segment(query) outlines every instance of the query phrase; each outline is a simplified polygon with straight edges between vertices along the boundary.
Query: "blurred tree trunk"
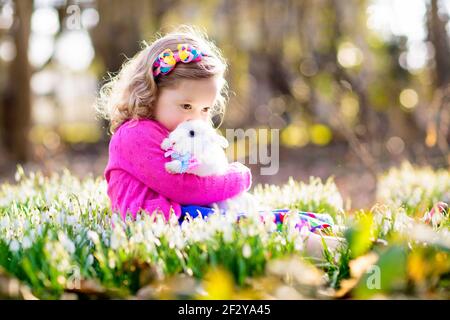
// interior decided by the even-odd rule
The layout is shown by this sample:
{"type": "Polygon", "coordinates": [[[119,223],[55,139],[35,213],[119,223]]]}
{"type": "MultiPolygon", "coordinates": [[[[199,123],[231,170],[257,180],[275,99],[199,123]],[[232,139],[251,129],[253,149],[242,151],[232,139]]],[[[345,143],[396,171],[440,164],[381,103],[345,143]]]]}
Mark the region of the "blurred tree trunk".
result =
{"type": "MultiPolygon", "coordinates": [[[[307,48],[308,52],[304,55],[306,59],[312,59],[312,63],[317,66],[317,70],[330,73],[338,90],[333,102],[327,105],[331,111],[328,121],[333,128],[346,139],[352,151],[357,155],[374,177],[378,170],[373,152],[370,148],[370,144],[376,137],[377,133],[375,128],[379,121],[378,117],[369,104],[367,91],[361,78],[351,75],[342,67],[338,64],[337,57],[339,42],[345,32],[343,23],[342,10],[341,6],[345,6],[345,4],[338,1],[328,0],[324,0],[319,3],[312,2],[308,2],[296,8],[299,21],[301,48],[307,48]],[[340,101],[340,95],[349,89],[349,85],[358,98],[360,109],[360,123],[364,124],[368,129],[364,137],[358,137],[352,128],[345,124],[339,116],[338,108],[340,101]],[[327,34],[328,40],[319,47],[315,38],[322,33],[327,34]],[[307,32],[301,31],[313,28],[319,28],[316,32],[307,32]],[[327,20],[322,20],[325,15],[327,20]]],[[[303,76],[305,80],[311,88],[310,99],[314,109],[316,104],[319,103],[316,97],[314,80],[309,76],[303,76]]],[[[364,7],[364,3],[360,3],[360,7],[364,7]]]]}
{"type": "MultiPolygon", "coordinates": [[[[97,8],[100,18],[99,24],[94,28],[90,30],[90,33],[95,51],[102,61],[104,65],[105,73],[115,73],[119,72],[122,65],[128,58],[132,58],[141,48],[141,40],[143,40],[143,32],[142,27],[151,28],[160,28],[161,20],[165,13],[176,1],[152,1],[136,0],[132,1],[114,0],[97,0],[97,8]]],[[[107,140],[107,130],[103,130],[103,140],[107,140]]],[[[101,124],[104,128],[108,128],[109,122],[105,121],[101,124]]],[[[101,78],[99,85],[101,86],[105,79],[101,78]]],[[[156,29],[150,31],[153,33],[156,29]]]]}
{"type": "Polygon", "coordinates": [[[435,65],[434,72],[434,80],[436,89],[434,93],[433,102],[430,106],[429,116],[427,126],[427,134],[425,142],[428,147],[438,146],[443,155],[447,157],[447,165],[450,165],[449,147],[450,131],[449,129],[450,123],[450,53],[449,36],[446,30],[446,26],[448,22],[448,16],[441,16],[438,11],[438,0],[432,0],[427,9],[427,23],[428,39],[433,45],[435,53],[434,56],[435,65]]]}
{"type": "MultiPolygon", "coordinates": [[[[254,91],[251,95],[252,99],[250,106],[254,109],[260,105],[266,104],[273,98],[280,96],[288,97],[292,98],[291,81],[292,76],[283,60],[283,40],[286,35],[287,26],[289,22],[288,16],[291,3],[285,0],[276,2],[267,0],[259,4],[259,20],[261,36],[261,40],[256,48],[251,49],[248,54],[251,58],[249,62],[249,71],[254,78],[254,91]]],[[[289,120],[288,112],[284,112],[280,115],[284,121],[289,120]]],[[[267,122],[269,125],[269,118],[267,122]]]]}
{"type": "Polygon", "coordinates": [[[361,116],[361,122],[369,129],[365,135],[366,141],[370,142],[374,142],[380,137],[379,133],[380,121],[378,114],[373,109],[370,105],[367,92],[363,82],[360,78],[351,76],[343,67],[341,67],[337,59],[338,53],[338,47],[343,36],[347,32],[342,28],[343,14],[343,10],[345,10],[345,3],[335,0],[330,0],[329,3],[330,8],[334,14],[331,28],[333,33],[330,38],[331,42],[331,54],[330,56],[333,60],[334,69],[333,74],[338,84],[342,86],[344,81],[350,84],[357,96],[360,104],[361,116]]]}
{"type": "Polygon", "coordinates": [[[152,28],[151,33],[155,32],[161,25],[162,18],[169,9],[176,4],[176,1],[153,1],[136,0],[128,2],[120,0],[97,0],[97,8],[100,18],[99,24],[94,28],[90,30],[95,51],[102,58],[106,72],[118,72],[121,66],[126,59],[134,56],[141,48],[140,43],[143,38],[143,32],[149,30],[141,30],[144,28],[152,28]],[[154,23],[148,23],[147,19],[153,22],[154,23]]]}
{"type": "Polygon", "coordinates": [[[449,36],[446,31],[446,25],[448,22],[448,17],[446,18],[440,17],[438,11],[438,0],[432,0],[431,4],[428,8],[427,26],[428,30],[428,37],[435,49],[435,57],[436,87],[441,88],[447,86],[450,81],[450,59],[449,36]]]}
{"type": "Polygon", "coordinates": [[[2,138],[5,148],[10,154],[11,158],[15,161],[24,162],[28,160],[29,156],[29,143],[28,136],[31,123],[31,104],[30,77],[31,73],[28,58],[28,44],[30,32],[30,23],[33,6],[33,1],[25,0],[14,0],[15,20],[11,30],[16,50],[16,56],[9,66],[8,75],[8,81],[3,96],[3,113],[1,126],[2,128],[2,138]]]}
{"type": "Polygon", "coordinates": [[[93,43],[96,53],[100,56],[103,61],[105,68],[108,72],[117,72],[124,61],[127,57],[132,57],[139,49],[139,42],[141,38],[139,23],[142,11],[139,9],[142,1],[133,1],[129,2],[118,0],[97,0],[97,9],[99,13],[100,19],[99,23],[91,31],[93,43]]]}
{"type": "MultiPolygon", "coordinates": [[[[139,8],[143,1],[100,0],[97,0],[97,9],[99,14],[100,20],[96,27],[92,28],[90,33],[96,56],[102,61],[105,70],[99,81],[99,88],[107,81],[106,73],[117,73],[125,60],[135,55],[140,49],[139,41],[141,40],[141,34],[139,24],[142,11],[139,8]]],[[[102,122],[102,141],[108,141],[109,125],[108,121],[103,119],[102,122]]]]}
{"type": "MultiPolygon", "coordinates": [[[[356,137],[353,133],[353,139],[360,148],[361,158],[365,158],[364,162],[371,170],[374,174],[381,169],[380,163],[386,161],[389,155],[386,151],[386,141],[392,136],[398,136],[405,142],[405,153],[413,153],[414,142],[423,138],[423,133],[418,126],[412,114],[404,112],[400,108],[395,106],[388,108],[384,112],[376,111],[370,103],[368,91],[368,84],[363,73],[357,76],[350,75],[345,68],[341,67],[337,59],[339,40],[344,35],[353,33],[347,28],[355,28],[355,25],[348,25],[346,29],[343,24],[346,7],[344,2],[335,0],[329,0],[330,6],[334,13],[334,18],[332,22],[333,35],[331,36],[332,42],[332,51],[333,63],[335,67],[334,75],[338,84],[345,90],[342,86],[343,81],[349,83],[357,96],[360,104],[361,116],[361,122],[368,129],[364,136],[360,137],[362,143],[356,142],[356,137]]],[[[395,78],[397,65],[397,59],[392,59],[393,63],[389,65],[389,73],[395,78]]],[[[363,1],[356,12],[360,12],[366,7],[366,3],[363,1]]]]}

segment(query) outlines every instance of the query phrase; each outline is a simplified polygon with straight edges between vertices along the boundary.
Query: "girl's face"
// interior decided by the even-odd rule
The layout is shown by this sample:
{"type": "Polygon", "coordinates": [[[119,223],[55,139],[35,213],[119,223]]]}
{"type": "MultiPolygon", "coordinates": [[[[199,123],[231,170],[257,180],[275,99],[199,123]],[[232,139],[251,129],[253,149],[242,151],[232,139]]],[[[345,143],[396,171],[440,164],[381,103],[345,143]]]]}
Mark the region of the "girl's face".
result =
{"type": "Polygon", "coordinates": [[[173,88],[163,88],[160,92],[155,107],[154,114],[155,120],[159,122],[170,131],[173,131],[181,122],[189,120],[198,120],[209,121],[210,117],[210,113],[218,95],[219,91],[219,79],[215,78],[199,79],[192,80],[190,79],[184,79],[180,81],[177,87],[173,88]]]}

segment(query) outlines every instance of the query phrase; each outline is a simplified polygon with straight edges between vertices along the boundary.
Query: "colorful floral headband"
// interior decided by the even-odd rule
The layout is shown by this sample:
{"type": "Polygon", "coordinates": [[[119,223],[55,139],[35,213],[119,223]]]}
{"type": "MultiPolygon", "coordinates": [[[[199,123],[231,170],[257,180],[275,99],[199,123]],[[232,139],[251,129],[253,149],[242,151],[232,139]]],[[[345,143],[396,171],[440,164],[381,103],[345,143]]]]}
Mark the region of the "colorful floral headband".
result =
{"type": "Polygon", "coordinates": [[[167,74],[172,71],[175,67],[177,62],[181,62],[185,63],[196,62],[201,60],[203,56],[208,56],[188,44],[177,44],[178,51],[174,53],[171,49],[165,49],[158,57],[153,64],[153,72],[154,78],[161,74],[163,75],[167,74]]]}

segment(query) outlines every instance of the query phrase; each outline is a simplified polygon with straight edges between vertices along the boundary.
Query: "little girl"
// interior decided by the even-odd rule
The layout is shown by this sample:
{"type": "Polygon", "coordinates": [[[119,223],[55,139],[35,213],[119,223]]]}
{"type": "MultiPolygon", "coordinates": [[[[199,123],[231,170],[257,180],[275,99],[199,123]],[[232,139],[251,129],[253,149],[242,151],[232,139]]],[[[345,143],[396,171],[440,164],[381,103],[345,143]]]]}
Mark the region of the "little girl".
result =
{"type": "Polygon", "coordinates": [[[211,115],[224,112],[224,102],[225,86],[224,73],[226,69],[226,63],[214,45],[193,32],[180,31],[168,34],[146,47],[124,65],[118,75],[101,89],[100,104],[111,124],[112,136],[109,147],[109,160],[104,174],[108,184],[108,195],[111,201],[113,210],[120,213],[124,219],[128,213],[135,217],[137,212],[142,209],[149,213],[158,212],[168,218],[172,209],[177,216],[181,216],[181,204],[199,205],[205,205],[227,199],[249,189],[251,185],[251,174],[248,168],[237,162],[230,164],[226,173],[220,176],[200,177],[188,174],[169,174],[163,165],[167,161],[160,146],[163,139],[183,121],[198,119],[211,122],[211,115]]]}
{"type": "MultiPolygon", "coordinates": [[[[178,31],[167,34],[146,47],[124,65],[118,74],[102,88],[98,106],[104,117],[110,120],[112,136],[109,147],[109,160],[104,173],[108,186],[107,191],[114,212],[119,212],[124,220],[128,213],[134,217],[141,208],[150,214],[159,213],[168,218],[172,210],[180,218],[183,213],[183,208],[190,208],[189,205],[202,206],[225,200],[249,189],[252,181],[250,170],[238,162],[230,163],[225,174],[217,176],[200,177],[190,174],[173,174],[166,172],[164,164],[167,160],[160,146],[163,139],[183,121],[198,119],[210,122],[213,115],[223,114],[225,107],[226,83],[223,76],[228,66],[215,45],[189,28],[184,27],[178,31]]],[[[311,237],[308,248],[315,252],[322,252],[321,238],[316,235],[311,237]]],[[[338,243],[336,239],[329,238],[330,247],[335,247],[338,243]]]]}

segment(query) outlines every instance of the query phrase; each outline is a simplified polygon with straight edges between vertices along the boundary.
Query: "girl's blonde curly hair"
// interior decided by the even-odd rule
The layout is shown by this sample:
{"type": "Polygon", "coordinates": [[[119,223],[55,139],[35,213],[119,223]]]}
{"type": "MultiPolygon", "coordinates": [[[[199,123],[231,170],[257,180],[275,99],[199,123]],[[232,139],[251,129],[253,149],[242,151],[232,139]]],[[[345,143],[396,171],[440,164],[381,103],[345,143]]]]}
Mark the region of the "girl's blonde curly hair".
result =
{"type": "Polygon", "coordinates": [[[181,79],[202,79],[216,77],[221,80],[220,91],[211,115],[224,115],[227,96],[227,84],[224,77],[227,68],[227,64],[220,51],[206,35],[193,27],[184,25],[163,36],[158,35],[156,40],[149,45],[143,40],[143,49],[123,64],[120,71],[115,75],[109,74],[109,79],[100,89],[95,108],[100,116],[110,121],[110,132],[114,133],[119,126],[127,120],[132,119],[152,118],[155,104],[159,91],[163,88],[176,87],[181,79]],[[203,57],[201,61],[190,63],[179,63],[169,74],[153,77],[153,64],[156,58],[167,48],[175,51],[179,43],[187,43],[208,55],[203,57]]]}

